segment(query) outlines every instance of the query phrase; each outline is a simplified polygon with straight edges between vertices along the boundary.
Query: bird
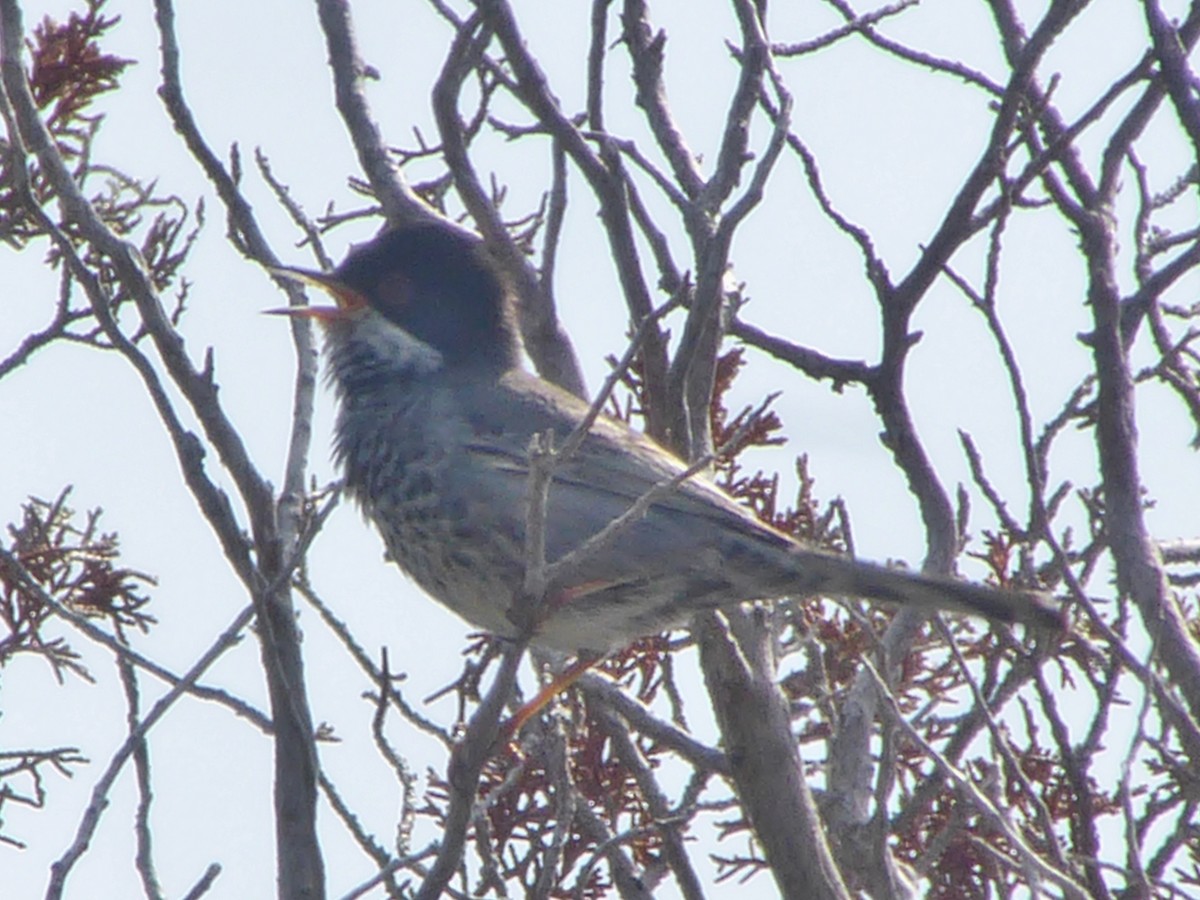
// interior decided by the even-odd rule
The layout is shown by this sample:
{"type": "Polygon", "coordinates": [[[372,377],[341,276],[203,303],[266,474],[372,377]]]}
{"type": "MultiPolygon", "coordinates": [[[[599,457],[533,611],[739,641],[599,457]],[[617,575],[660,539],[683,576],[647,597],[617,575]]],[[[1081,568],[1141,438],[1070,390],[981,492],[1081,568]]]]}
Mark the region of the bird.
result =
{"type": "Polygon", "coordinates": [[[700,473],[691,476],[682,460],[627,423],[597,416],[575,451],[556,462],[545,499],[544,553],[547,563],[562,560],[658,486],[654,501],[610,540],[549,580],[532,616],[519,614],[526,582],[531,439],[548,434],[560,446],[589,414],[589,403],[524,369],[513,291],[481,238],[452,223],[436,220],[398,226],[353,249],[331,273],[292,267],[274,269],[276,275],[320,286],[336,300],[333,306],[293,306],[276,312],[317,321],[324,331],[328,377],[338,397],[333,454],[342,471],[345,490],[378,529],[390,558],[431,597],[483,632],[596,661],[636,640],[684,625],[697,613],[742,603],[812,595],[861,598],[924,611],[956,611],[1042,630],[1060,630],[1063,616],[1048,596],[878,565],[808,546],[762,522],[700,473]]]}

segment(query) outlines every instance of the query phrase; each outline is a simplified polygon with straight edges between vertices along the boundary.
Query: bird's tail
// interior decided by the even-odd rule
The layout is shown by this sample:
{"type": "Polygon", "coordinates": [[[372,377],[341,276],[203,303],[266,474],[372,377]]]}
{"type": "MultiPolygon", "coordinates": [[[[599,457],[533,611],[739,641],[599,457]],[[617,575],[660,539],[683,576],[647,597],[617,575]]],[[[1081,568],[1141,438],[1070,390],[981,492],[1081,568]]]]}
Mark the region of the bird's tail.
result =
{"type": "Polygon", "coordinates": [[[910,607],[930,613],[940,611],[963,612],[1006,623],[1018,623],[1049,631],[1061,631],[1065,626],[1064,611],[1041,592],[1006,589],[946,577],[915,573],[805,549],[792,551],[793,561],[808,589],[815,593],[841,594],[874,600],[902,607],[910,607]]]}

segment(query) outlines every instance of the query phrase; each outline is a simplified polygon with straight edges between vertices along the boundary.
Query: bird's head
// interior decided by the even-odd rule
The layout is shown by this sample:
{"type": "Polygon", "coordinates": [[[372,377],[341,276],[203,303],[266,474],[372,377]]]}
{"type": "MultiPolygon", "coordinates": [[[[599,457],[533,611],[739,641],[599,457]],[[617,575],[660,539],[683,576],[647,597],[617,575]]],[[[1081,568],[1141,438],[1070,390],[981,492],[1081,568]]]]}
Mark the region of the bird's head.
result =
{"type": "Polygon", "coordinates": [[[374,357],[372,368],[393,368],[419,373],[442,368],[475,368],[500,372],[518,364],[519,348],[511,303],[505,281],[485,251],[482,241],[454,226],[436,221],[396,228],[354,248],[342,263],[330,274],[295,268],[274,269],[276,275],[320,286],[334,297],[335,306],[291,307],[271,312],[314,319],[325,327],[336,367],[339,355],[374,357]]]}

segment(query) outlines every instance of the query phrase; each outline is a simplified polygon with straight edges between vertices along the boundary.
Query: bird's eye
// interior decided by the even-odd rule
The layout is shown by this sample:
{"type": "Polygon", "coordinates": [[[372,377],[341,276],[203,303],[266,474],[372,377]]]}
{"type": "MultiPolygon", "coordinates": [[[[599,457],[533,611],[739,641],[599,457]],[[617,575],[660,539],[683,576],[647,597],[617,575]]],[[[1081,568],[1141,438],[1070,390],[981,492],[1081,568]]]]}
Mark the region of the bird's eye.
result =
{"type": "Polygon", "coordinates": [[[413,300],[413,284],[402,272],[392,271],[383,275],[377,285],[375,293],[381,313],[402,315],[413,300]]]}

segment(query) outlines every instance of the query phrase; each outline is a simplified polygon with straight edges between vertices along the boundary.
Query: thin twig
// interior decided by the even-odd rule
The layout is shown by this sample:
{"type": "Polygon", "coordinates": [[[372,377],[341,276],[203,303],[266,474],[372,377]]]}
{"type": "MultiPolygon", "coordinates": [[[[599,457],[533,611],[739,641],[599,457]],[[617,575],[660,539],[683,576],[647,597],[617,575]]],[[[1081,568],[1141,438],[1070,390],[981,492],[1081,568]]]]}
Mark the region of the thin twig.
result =
{"type": "Polygon", "coordinates": [[[972,804],[993,828],[1003,834],[1019,857],[1017,865],[1028,866],[1041,877],[1062,887],[1068,896],[1080,900],[1088,900],[1088,891],[1067,873],[1043,860],[1008,819],[978,787],[921,735],[904,717],[894,696],[870,660],[863,658],[863,666],[873,680],[889,716],[924,753],[951,783],[964,800],[972,804]]]}
{"type": "Polygon", "coordinates": [[[90,800],[70,846],[51,867],[51,876],[46,895],[47,900],[60,900],[63,894],[66,879],[74,865],[88,848],[103,813],[109,802],[108,796],[113,783],[130,756],[149,731],[187,690],[224,652],[237,643],[243,630],[254,617],[255,604],[248,604],[233,620],[182,678],[179,684],[172,687],[151,709],[112,757],[108,766],[93,787],[90,800]]]}

